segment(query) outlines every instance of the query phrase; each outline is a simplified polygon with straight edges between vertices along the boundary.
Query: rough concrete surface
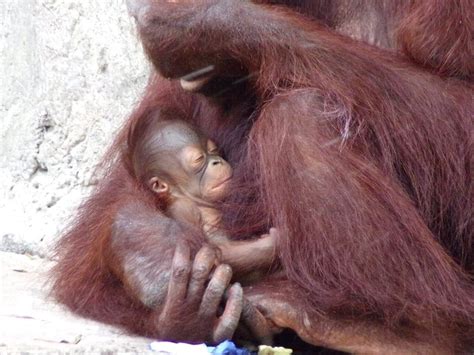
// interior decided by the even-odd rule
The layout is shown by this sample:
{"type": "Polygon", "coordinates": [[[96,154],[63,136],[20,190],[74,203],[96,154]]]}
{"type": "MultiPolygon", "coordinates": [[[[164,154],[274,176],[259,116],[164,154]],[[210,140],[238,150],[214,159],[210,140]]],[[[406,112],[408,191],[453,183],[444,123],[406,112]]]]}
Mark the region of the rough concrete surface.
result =
{"type": "Polygon", "coordinates": [[[0,250],[47,255],[52,243],[64,227],[74,209],[95,183],[94,168],[102,156],[114,133],[132,109],[145,86],[149,70],[137,37],[133,20],[129,17],[124,0],[1,0],[0,5],[0,237],[0,250]]]}
{"type": "Polygon", "coordinates": [[[0,5],[0,296],[0,353],[100,353],[147,352],[149,340],[123,335],[120,330],[74,316],[47,298],[48,289],[44,277],[51,261],[37,257],[50,255],[51,246],[64,229],[74,210],[85,196],[89,194],[97,180],[95,169],[117,130],[133,108],[145,86],[149,70],[137,37],[133,20],[128,16],[124,0],[1,0],[0,5]]]}
{"type": "Polygon", "coordinates": [[[144,338],[128,336],[118,329],[96,322],[76,317],[52,302],[48,298],[46,283],[47,277],[46,273],[51,263],[44,259],[11,253],[0,252],[0,279],[2,291],[0,295],[0,354],[14,354],[19,353],[44,354],[59,353],[82,354],[151,353],[149,346],[152,340],[144,338]]]}

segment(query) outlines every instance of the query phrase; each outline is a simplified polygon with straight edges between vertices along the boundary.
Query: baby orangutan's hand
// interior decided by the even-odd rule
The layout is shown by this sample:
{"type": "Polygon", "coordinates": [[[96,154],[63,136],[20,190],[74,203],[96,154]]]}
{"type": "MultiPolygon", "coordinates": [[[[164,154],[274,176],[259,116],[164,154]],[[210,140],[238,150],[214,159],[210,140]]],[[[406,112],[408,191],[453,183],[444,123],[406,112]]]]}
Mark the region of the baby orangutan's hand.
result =
{"type": "Polygon", "coordinates": [[[276,241],[278,234],[277,229],[271,228],[268,234],[264,234],[260,238],[247,241],[230,241],[218,245],[221,252],[221,262],[228,264],[232,267],[235,276],[234,280],[240,280],[240,277],[245,275],[258,273],[260,275],[269,270],[275,258],[276,246],[276,241]]]}

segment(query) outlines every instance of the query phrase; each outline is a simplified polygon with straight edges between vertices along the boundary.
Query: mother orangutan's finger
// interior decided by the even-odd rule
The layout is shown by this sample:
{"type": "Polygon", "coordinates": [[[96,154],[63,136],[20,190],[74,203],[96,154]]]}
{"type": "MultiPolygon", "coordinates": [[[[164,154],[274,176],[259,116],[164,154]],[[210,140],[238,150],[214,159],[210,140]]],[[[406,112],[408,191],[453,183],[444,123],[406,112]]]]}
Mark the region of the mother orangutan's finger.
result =
{"type": "Polygon", "coordinates": [[[238,325],[240,318],[242,310],[243,304],[243,291],[241,285],[237,283],[230,287],[230,288],[227,292],[227,300],[225,308],[223,313],[221,317],[220,317],[213,333],[213,342],[219,343],[227,339],[231,339],[238,325]]]}
{"type": "Polygon", "coordinates": [[[241,318],[244,325],[248,328],[252,335],[261,344],[272,345],[273,341],[273,335],[276,331],[270,327],[270,323],[252,303],[245,298],[243,298],[243,305],[241,318]]]}
{"type": "Polygon", "coordinates": [[[169,281],[167,297],[165,307],[166,311],[182,304],[185,298],[189,279],[189,275],[191,267],[189,246],[183,243],[178,243],[177,247],[176,247],[172,263],[170,280],[169,281]]]}
{"type": "Polygon", "coordinates": [[[206,246],[199,250],[194,260],[187,295],[188,302],[192,304],[202,299],[202,295],[204,291],[205,285],[209,278],[209,275],[216,262],[216,253],[214,249],[210,247],[206,246]]]}
{"type": "Polygon", "coordinates": [[[217,309],[223,297],[225,290],[230,282],[232,275],[232,270],[230,266],[225,264],[220,264],[216,269],[205,291],[199,310],[199,315],[205,319],[211,318],[216,316],[217,309]]]}

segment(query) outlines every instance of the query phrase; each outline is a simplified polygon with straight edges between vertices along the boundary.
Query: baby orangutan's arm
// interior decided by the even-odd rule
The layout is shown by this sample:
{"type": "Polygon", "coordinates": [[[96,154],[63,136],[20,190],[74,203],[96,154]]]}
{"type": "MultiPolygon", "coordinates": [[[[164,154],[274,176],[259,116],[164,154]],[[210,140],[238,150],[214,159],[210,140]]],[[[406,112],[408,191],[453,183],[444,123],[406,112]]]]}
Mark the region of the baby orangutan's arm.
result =
{"type": "Polygon", "coordinates": [[[270,228],[269,234],[265,234],[257,239],[249,241],[230,241],[219,243],[218,246],[221,251],[221,262],[227,264],[231,265],[235,279],[239,279],[242,275],[247,275],[256,271],[260,273],[270,268],[275,257],[275,245],[278,231],[274,228],[270,228]]]}

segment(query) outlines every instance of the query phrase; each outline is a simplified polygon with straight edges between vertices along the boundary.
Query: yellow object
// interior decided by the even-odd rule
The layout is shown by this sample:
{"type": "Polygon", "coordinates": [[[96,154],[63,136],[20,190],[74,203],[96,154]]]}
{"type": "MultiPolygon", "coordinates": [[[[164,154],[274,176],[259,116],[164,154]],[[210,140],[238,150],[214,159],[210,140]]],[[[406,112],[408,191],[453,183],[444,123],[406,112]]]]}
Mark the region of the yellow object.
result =
{"type": "Polygon", "coordinates": [[[293,350],[291,349],[286,348],[282,347],[273,347],[265,345],[260,345],[259,348],[258,355],[289,355],[293,353],[293,350]]]}

